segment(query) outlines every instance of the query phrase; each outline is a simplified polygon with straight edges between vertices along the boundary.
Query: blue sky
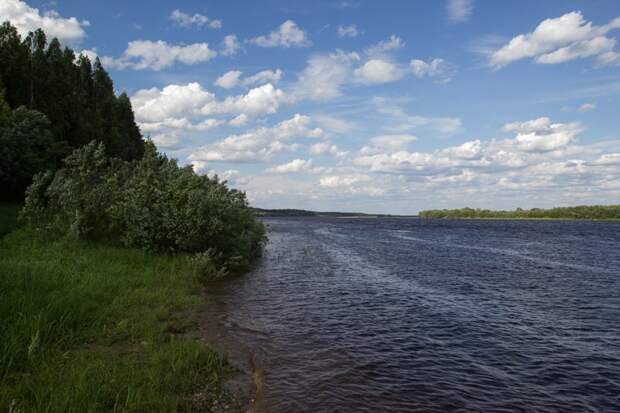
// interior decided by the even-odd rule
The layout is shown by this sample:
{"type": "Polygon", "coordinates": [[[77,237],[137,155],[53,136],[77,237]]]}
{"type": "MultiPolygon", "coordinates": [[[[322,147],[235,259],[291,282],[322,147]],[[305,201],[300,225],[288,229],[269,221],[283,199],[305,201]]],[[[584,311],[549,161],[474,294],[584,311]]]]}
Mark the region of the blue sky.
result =
{"type": "Polygon", "coordinates": [[[620,137],[617,111],[620,92],[620,3],[613,0],[573,1],[494,1],[470,0],[373,2],[369,1],[156,1],[108,2],[0,0],[0,18],[12,20],[23,33],[37,25],[92,57],[98,54],[114,79],[117,90],[130,94],[141,129],[165,152],[202,173],[217,174],[244,191],[255,206],[393,213],[410,213],[429,208],[471,207],[509,208],[620,202],[620,137]]]}

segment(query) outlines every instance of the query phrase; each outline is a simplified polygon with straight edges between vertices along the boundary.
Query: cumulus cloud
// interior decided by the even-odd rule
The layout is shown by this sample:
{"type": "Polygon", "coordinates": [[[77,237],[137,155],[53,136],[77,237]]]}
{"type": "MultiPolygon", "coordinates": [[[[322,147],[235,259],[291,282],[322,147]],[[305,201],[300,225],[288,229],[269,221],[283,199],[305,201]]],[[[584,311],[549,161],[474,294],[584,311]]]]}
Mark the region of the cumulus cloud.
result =
{"type": "Polygon", "coordinates": [[[574,141],[576,137],[583,129],[581,125],[577,122],[565,124],[559,123],[551,123],[550,119],[546,117],[542,117],[534,120],[523,122],[515,122],[504,125],[503,130],[508,131],[516,132],[517,134],[513,142],[521,149],[527,152],[546,152],[556,150],[566,146],[574,141]]]}
{"type": "Polygon", "coordinates": [[[163,41],[155,41],[136,40],[128,43],[128,46],[120,58],[114,58],[105,56],[101,58],[103,63],[108,67],[120,70],[128,68],[135,70],[151,70],[158,71],[169,67],[178,62],[188,65],[192,65],[208,61],[217,56],[217,52],[210,49],[208,43],[196,43],[188,45],[173,45],[163,41]]]}
{"type": "Polygon", "coordinates": [[[368,84],[377,84],[393,82],[401,79],[405,73],[395,64],[389,61],[380,59],[371,59],[366,62],[360,67],[354,70],[354,74],[360,82],[368,84]]]}
{"type": "Polygon", "coordinates": [[[222,42],[221,51],[220,49],[220,54],[224,56],[233,56],[238,53],[241,48],[240,43],[236,35],[232,34],[226,36],[222,42]]]}
{"type": "Polygon", "coordinates": [[[353,38],[358,36],[359,32],[356,25],[352,24],[353,25],[343,26],[338,26],[337,31],[339,37],[344,38],[353,38]]]}
{"type": "Polygon", "coordinates": [[[456,23],[460,23],[468,20],[472,14],[473,8],[473,0],[447,0],[446,8],[449,20],[456,23]]]}
{"type": "Polygon", "coordinates": [[[539,24],[533,32],[518,35],[490,55],[490,64],[496,68],[500,68],[521,59],[532,58],[536,63],[545,64],[555,64],[586,57],[599,56],[599,64],[611,64],[614,60],[614,50],[616,40],[605,36],[609,32],[620,27],[620,18],[616,18],[609,23],[598,27],[591,22],[585,20],[581,12],[574,11],[555,18],[546,19],[539,24]]]}
{"type": "Polygon", "coordinates": [[[418,78],[430,77],[435,78],[438,83],[448,83],[452,78],[455,71],[454,67],[443,59],[439,58],[436,58],[428,62],[418,59],[412,59],[410,62],[410,67],[414,75],[418,78]]]}
{"type": "Polygon", "coordinates": [[[31,7],[23,1],[17,0],[2,0],[0,3],[0,21],[4,21],[9,20],[17,29],[20,34],[24,37],[29,32],[41,28],[51,38],[55,37],[64,42],[75,45],[80,43],[86,36],[85,28],[91,24],[86,20],[80,21],[76,17],[65,18],[59,15],[56,11],[52,10],[42,13],[36,8],[31,7]]]}
{"type": "Polygon", "coordinates": [[[281,104],[287,100],[285,93],[281,90],[269,83],[264,85],[250,89],[246,94],[228,97],[215,108],[216,112],[223,113],[243,113],[251,115],[263,115],[276,113],[281,104]]]}
{"type": "Polygon", "coordinates": [[[285,174],[290,173],[298,173],[303,172],[315,174],[324,172],[325,168],[321,167],[314,166],[312,160],[307,160],[298,158],[284,164],[276,165],[267,169],[266,172],[273,173],[285,174]]]}
{"type": "Polygon", "coordinates": [[[262,47],[283,47],[287,48],[294,47],[306,47],[312,45],[305,31],[299,28],[295,22],[291,20],[287,20],[279,26],[279,28],[267,35],[259,36],[248,41],[262,47]]]}
{"type": "Polygon", "coordinates": [[[200,28],[206,26],[214,29],[218,29],[222,27],[222,24],[221,20],[213,20],[209,19],[206,15],[198,14],[190,15],[179,10],[175,9],[170,13],[169,19],[179,26],[188,28],[191,27],[196,27],[200,28]]]}
{"type": "Polygon", "coordinates": [[[314,144],[310,146],[309,150],[309,154],[313,155],[317,155],[338,157],[342,157],[347,155],[347,151],[340,151],[337,145],[334,144],[330,141],[323,141],[314,144]]]}
{"type": "Polygon", "coordinates": [[[324,132],[319,128],[313,128],[311,119],[307,116],[296,114],[290,119],[279,123],[273,127],[262,127],[253,129],[240,134],[231,135],[214,143],[203,146],[191,154],[188,158],[192,161],[216,162],[220,161],[233,162],[268,162],[275,154],[287,151],[292,152],[300,146],[295,143],[288,142],[298,138],[320,138],[324,136],[324,132]]]}
{"type": "Polygon", "coordinates": [[[134,111],[139,122],[155,122],[164,120],[168,118],[180,117],[200,114],[206,108],[213,109],[216,105],[216,99],[214,94],[204,90],[199,83],[191,83],[184,85],[171,84],[161,89],[157,88],[143,89],[136,92],[131,98],[134,111]]]}
{"type": "Polygon", "coordinates": [[[261,115],[275,113],[281,104],[286,101],[284,92],[270,84],[266,84],[249,90],[246,94],[228,97],[223,100],[217,100],[214,94],[202,88],[200,84],[195,82],[184,85],[171,84],[161,89],[155,88],[139,90],[132,97],[132,101],[137,120],[141,122],[155,122],[170,118],[176,118],[186,116],[204,116],[218,114],[234,114],[261,115]]]}
{"type": "Polygon", "coordinates": [[[488,141],[474,140],[459,145],[436,150],[431,152],[411,152],[405,146],[395,145],[388,146],[374,145],[372,141],[360,150],[359,155],[352,161],[355,165],[366,168],[373,172],[410,174],[425,177],[432,177],[435,182],[446,181],[446,177],[460,175],[454,180],[472,180],[474,174],[482,174],[505,173],[512,170],[519,171],[528,168],[532,169],[545,162],[556,165],[563,165],[576,155],[584,155],[585,151],[576,145],[576,137],[583,130],[579,123],[552,123],[550,119],[543,117],[528,121],[507,123],[501,130],[515,134],[513,138],[500,140],[494,139],[488,141]],[[468,170],[467,174],[462,175],[464,170],[468,170]]]}

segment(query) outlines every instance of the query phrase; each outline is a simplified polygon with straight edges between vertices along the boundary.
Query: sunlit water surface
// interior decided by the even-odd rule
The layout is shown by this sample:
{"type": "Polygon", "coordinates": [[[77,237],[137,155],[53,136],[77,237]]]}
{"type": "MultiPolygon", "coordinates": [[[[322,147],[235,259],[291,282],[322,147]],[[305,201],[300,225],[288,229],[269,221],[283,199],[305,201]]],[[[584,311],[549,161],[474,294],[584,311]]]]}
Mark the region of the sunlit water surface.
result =
{"type": "Polygon", "coordinates": [[[264,372],[263,408],[268,412],[491,411],[550,411],[601,412],[620,411],[620,223],[608,222],[530,221],[428,221],[413,219],[270,219],[266,219],[270,240],[261,263],[253,273],[224,284],[216,293],[218,301],[225,303],[228,323],[240,340],[254,350],[257,363],[264,372]]]}

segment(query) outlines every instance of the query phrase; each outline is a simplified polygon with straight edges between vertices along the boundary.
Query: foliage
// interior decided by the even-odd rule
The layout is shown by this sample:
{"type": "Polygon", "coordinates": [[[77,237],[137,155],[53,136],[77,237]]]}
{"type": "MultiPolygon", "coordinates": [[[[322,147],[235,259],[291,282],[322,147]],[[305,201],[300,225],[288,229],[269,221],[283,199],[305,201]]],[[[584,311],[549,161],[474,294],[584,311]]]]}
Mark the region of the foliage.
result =
{"type": "Polygon", "coordinates": [[[203,281],[213,281],[221,279],[228,275],[228,271],[225,265],[222,264],[223,258],[221,253],[217,253],[214,249],[209,249],[205,251],[195,254],[189,258],[189,262],[193,267],[197,276],[203,281]]]}
{"type": "Polygon", "coordinates": [[[54,140],[51,130],[51,126],[45,115],[40,112],[21,107],[11,112],[3,109],[3,101],[0,95],[0,189],[0,200],[14,200],[22,198],[26,188],[30,185],[33,175],[42,170],[53,168],[60,158],[64,148],[54,140]]]}
{"type": "Polygon", "coordinates": [[[419,218],[446,218],[450,219],[469,218],[493,218],[516,219],[620,219],[620,205],[595,205],[591,206],[560,207],[549,209],[534,208],[529,210],[518,208],[513,211],[496,211],[485,209],[480,209],[464,208],[460,209],[426,210],[419,213],[419,218]]]}
{"type": "Polygon", "coordinates": [[[220,396],[222,375],[230,369],[222,357],[200,341],[183,337],[195,328],[194,315],[204,304],[203,298],[196,294],[198,282],[186,256],[155,256],[136,250],[70,240],[50,240],[20,229],[0,239],[0,341],[0,412],[90,412],[135,411],[161,412],[180,411],[206,411],[208,407],[194,405],[197,393],[212,399],[220,396]]]}
{"type": "MultiPolygon", "coordinates": [[[[46,127],[45,140],[53,139],[54,144],[49,147],[62,152],[54,158],[43,157],[44,153],[24,153],[23,157],[38,157],[57,162],[73,150],[93,140],[105,143],[108,155],[125,160],[139,159],[144,151],[144,143],[139,129],[135,122],[131,104],[126,94],[115,95],[113,83],[98,59],[92,64],[86,56],[81,55],[76,58],[74,51],[67,47],[63,49],[57,38],[48,43],[44,32],[40,29],[30,33],[23,39],[8,21],[0,26],[0,85],[4,85],[6,102],[13,110],[22,107],[43,113],[49,121],[46,127]]],[[[22,200],[24,195],[21,183],[15,183],[7,193],[5,184],[0,187],[0,199],[22,200]],[[23,192],[15,192],[12,188],[19,188],[23,192]]],[[[27,135],[5,138],[14,143],[26,137],[35,137],[34,133],[27,135]]],[[[0,129],[6,112],[0,101],[0,129]]],[[[25,142],[21,150],[35,149],[36,144],[25,142]]],[[[4,158],[0,158],[0,169],[7,169],[4,158]]],[[[35,173],[51,167],[47,165],[35,173]]]]}
{"type": "Polygon", "coordinates": [[[244,193],[227,188],[224,182],[194,173],[191,167],[179,167],[176,161],[156,152],[154,145],[148,142],[143,159],[129,162],[107,157],[102,143],[91,142],[65,159],[63,168],[54,173],[48,172],[36,175],[28,192],[22,216],[30,226],[83,239],[112,241],[154,252],[201,252],[212,248],[241,264],[246,264],[260,254],[265,238],[264,227],[249,207],[244,193]]]}

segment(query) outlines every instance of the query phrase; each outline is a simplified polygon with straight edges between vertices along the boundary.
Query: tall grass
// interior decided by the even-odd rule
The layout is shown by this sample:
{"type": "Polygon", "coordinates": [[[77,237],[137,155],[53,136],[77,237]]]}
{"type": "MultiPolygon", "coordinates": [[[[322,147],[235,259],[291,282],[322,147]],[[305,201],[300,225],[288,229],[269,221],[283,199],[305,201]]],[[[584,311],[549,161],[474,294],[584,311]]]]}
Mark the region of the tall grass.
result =
{"type": "Polygon", "coordinates": [[[195,394],[218,397],[222,375],[228,368],[222,357],[198,341],[184,338],[183,332],[192,328],[192,313],[204,305],[204,299],[198,294],[195,274],[186,256],[155,256],[136,250],[110,247],[78,241],[45,239],[23,229],[18,229],[0,239],[0,379],[0,411],[91,412],[147,412],[197,410],[195,394]]]}

